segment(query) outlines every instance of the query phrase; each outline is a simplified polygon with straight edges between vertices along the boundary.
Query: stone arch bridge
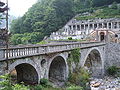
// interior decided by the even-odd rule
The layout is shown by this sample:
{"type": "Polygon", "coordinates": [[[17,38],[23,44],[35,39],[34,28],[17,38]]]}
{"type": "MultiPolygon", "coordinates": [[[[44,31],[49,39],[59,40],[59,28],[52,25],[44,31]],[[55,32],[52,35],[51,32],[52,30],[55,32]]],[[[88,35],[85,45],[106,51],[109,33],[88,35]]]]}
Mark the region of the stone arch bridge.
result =
{"type": "Polygon", "coordinates": [[[69,73],[69,68],[68,64],[67,59],[70,53],[70,51],[76,48],[80,48],[80,52],[81,54],[79,64],[79,66],[84,67],[84,66],[88,68],[92,73],[93,76],[98,77],[103,75],[104,74],[104,70],[105,52],[105,45],[107,45],[103,42],[82,42],[84,43],[77,42],[74,42],[70,43],[53,44],[39,45],[32,45],[22,46],[10,47],[10,48],[6,50],[5,48],[0,49],[0,72],[1,76],[3,74],[13,72],[11,71],[16,70],[17,74],[17,81],[20,82],[25,80],[32,81],[36,83],[38,83],[39,82],[41,78],[46,78],[52,81],[59,81],[63,82],[67,80],[69,73]],[[8,66],[8,68],[6,71],[6,67],[8,66]]]}

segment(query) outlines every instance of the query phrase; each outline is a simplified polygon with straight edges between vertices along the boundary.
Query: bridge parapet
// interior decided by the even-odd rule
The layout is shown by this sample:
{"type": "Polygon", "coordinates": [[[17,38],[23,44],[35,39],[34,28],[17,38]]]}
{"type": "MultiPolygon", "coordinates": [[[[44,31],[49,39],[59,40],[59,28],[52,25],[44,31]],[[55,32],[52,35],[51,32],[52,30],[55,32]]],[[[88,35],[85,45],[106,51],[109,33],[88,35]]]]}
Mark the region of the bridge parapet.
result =
{"type": "Polygon", "coordinates": [[[67,51],[77,48],[87,48],[95,46],[103,45],[106,43],[102,42],[81,42],[83,43],[79,42],[75,42],[73,43],[69,43],[53,44],[39,45],[25,46],[21,46],[11,47],[8,49],[2,48],[4,49],[0,49],[0,60],[13,59],[32,56],[43,54],[55,53],[56,52],[67,51]]]}

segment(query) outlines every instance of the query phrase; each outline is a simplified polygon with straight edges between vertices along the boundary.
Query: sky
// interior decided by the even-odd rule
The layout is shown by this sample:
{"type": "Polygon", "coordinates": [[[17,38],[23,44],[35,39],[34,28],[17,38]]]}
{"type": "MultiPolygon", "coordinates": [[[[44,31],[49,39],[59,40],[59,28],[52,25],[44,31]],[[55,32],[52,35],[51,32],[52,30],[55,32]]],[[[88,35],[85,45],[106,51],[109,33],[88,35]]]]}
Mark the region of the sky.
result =
{"type": "MultiPolygon", "coordinates": [[[[14,16],[17,17],[22,16],[26,13],[24,12],[27,12],[30,7],[35,3],[36,3],[37,0],[8,0],[8,4],[10,9],[9,14],[14,16]]],[[[1,1],[7,2],[6,1],[6,0],[0,0],[1,1]]]]}

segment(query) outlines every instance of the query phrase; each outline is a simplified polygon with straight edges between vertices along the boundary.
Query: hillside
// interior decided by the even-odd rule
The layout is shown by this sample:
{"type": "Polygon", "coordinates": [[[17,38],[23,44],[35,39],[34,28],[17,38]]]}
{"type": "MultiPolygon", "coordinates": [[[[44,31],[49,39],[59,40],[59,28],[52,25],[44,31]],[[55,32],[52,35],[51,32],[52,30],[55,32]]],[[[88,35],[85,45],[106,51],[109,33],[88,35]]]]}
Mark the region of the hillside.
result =
{"type": "MultiPolygon", "coordinates": [[[[31,7],[28,11],[29,12],[26,12],[24,16],[19,18],[15,20],[13,20],[12,24],[11,22],[11,26],[10,30],[12,34],[11,40],[12,44],[24,44],[33,43],[33,44],[41,41],[45,36],[49,36],[51,33],[56,31],[63,27],[67,22],[77,14],[81,13],[86,12],[86,11],[91,13],[92,12],[93,16],[87,16],[90,17],[95,17],[100,14],[98,13],[100,10],[97,11],[97,13],[92,11],[95,9],[99,7],[104,6],[111,4],[115,1],[117,2],[115,3],[120,3],[120,1],[119,0],[38,0],[38,2],[31,7]],[[107,2],[109,1],[109,3],[107,2]]],[[[111,13],[114,13],[114,10],[112,10],[111,13]]],[[[115,12],[118,13],[119,11],[119,10],[115,12]]],[[[111,14],[110,14],[107,16],[111,16],[111,14]]],[[[103,10],[100,12],[104,11],[104,7],[103,10]]],[[[107,9],[106,7],[105,11],[107,9]]],[[[83,19],[85,18],[83,17],[82,17],[83,19]]],[[[107,13],[106,11],[106,13],[105,16],[107,13]]],[[[102,16],[101,14],[100,16],[102,16]]]]}
{"type": "Polygon", "coordinates": [[[80,15],[76,17],[75,18],[75,19],[80,20],[85,20],[99,18],[105,19],[108,18],[120,18],[120,5],[114,4],[110,6],[101,7],[92,9],[93,10],[90,14],[89,12],[89,15],[85,15],[84,17],[84,15],[80,15]]]}

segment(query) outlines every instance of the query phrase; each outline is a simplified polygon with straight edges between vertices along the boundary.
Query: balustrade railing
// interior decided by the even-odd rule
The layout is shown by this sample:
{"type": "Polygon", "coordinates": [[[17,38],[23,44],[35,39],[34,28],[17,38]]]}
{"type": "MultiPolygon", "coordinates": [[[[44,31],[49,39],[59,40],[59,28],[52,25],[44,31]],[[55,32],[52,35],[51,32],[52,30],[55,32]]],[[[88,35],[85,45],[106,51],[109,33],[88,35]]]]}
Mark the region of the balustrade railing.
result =
{"type": "Polygon", "coordinates": [[[24,46],[10,47],[6,50],[5,48],[0,49],[0,60],[6,60],[8,54],[8,59],[11,59],[24,57],[37,55],[42,54],[51,53],[63,51],[69,50],[77,48],[82,48],[91,47],[99,45],[102,45],[106,43],[102,42],[86,42],[82,43],[78,42],[75,42],[73,43],[56,44],[52,44],[40,45],[28,46],[22,47],[24,46]]]}

